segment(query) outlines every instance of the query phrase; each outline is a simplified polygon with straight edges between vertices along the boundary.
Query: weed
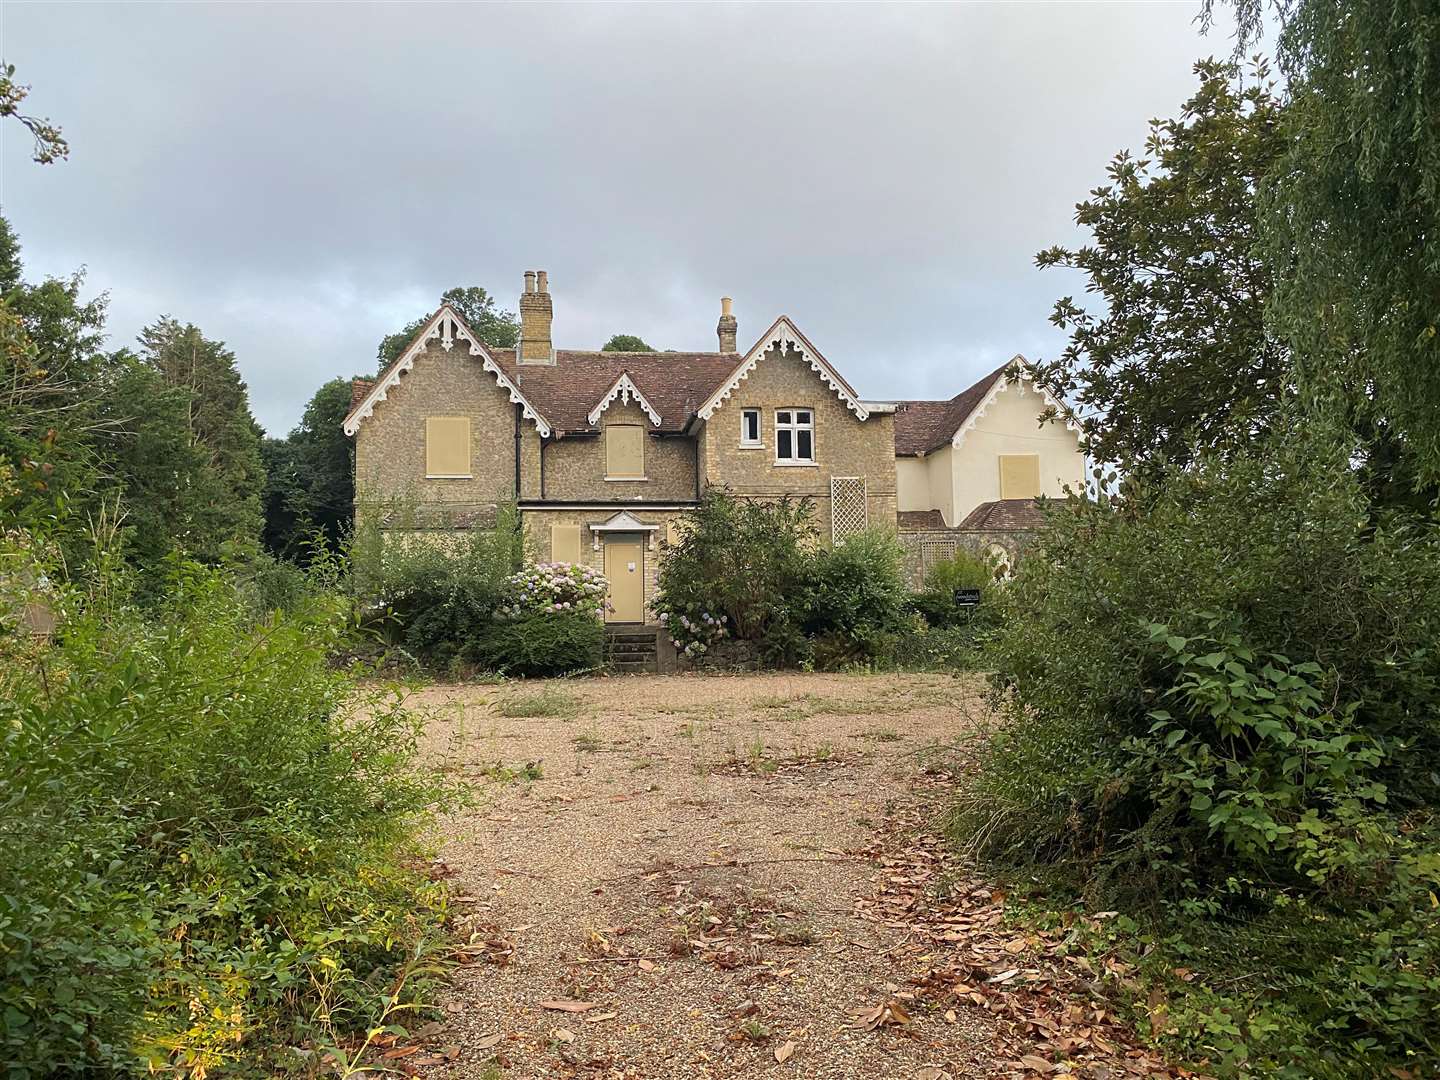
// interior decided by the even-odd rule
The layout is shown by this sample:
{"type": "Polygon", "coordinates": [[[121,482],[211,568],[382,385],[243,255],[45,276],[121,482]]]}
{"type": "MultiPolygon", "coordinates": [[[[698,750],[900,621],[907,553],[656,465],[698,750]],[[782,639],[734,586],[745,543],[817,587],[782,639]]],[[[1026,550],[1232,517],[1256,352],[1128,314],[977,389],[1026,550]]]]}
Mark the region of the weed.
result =
{"type": "Polygon", "coordinates": [[[497,703],[496,710],[500,716],[512,718],[557,718],[572,717],[578,713],[581,703],[580,697],[553,686],[549,686],[532,693],[507,696],[497,703]]]}

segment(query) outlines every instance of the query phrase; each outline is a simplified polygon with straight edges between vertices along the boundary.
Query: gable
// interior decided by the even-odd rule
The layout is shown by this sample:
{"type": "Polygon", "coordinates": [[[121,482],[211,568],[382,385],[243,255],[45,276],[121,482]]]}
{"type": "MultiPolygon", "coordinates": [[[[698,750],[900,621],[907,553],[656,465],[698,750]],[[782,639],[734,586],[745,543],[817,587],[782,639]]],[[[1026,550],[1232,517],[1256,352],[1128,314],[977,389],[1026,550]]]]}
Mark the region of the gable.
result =
{"type": "Polygon", "coordinates": [[[861,422],[868,418],[870,411],[851,387],[786,316],[781,316],[761,337],[730,374],[697,411],[697,418],[707,421],[732,395],[738,386],[755,372],[762,359],[784,362],[793,357],[808,367],[829,392],[834,394],[861,422]]]}
{"type": "Polygon", "coordinates": [[[369,388],[344,420],[343,429],[347,435],[355,435],[361,423],[372,416],[375,409],[413,368],[418,357],[424,353],[432,342],[438,341],[445,352],[450,353],[457,341],[468,345],[468,357],[479,358],[482,370],[494,378],[498,386],[508,394],[510,402],[521,406],[524,418],[531,421],[541,436],[548,436],[551,432],[550,425],[498,363],[481,340],[473,333],[460,315],[445,303],[423,326],[403,352],[369,388]]]}

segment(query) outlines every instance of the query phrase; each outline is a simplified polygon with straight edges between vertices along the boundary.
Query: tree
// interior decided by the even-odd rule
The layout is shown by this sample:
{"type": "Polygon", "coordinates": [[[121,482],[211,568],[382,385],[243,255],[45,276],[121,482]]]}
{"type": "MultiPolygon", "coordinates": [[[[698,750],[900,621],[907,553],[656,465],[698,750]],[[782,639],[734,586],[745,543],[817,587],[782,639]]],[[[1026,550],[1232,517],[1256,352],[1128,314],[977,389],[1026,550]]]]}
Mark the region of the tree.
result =
{"type": "Polygon", "coordinates": [[[354,488],[352,446],[342,426],[351,404],[351,380],[337,377],[321,386],[309,402],[300,421],[285,440],[267,439],[263,448],[267,472],[264,499],[265,520],[264,539],[266,548],[279,557],[301,557],[308,530],[318,529],[332,549],[340,542],[352,523],[354,488]]]}
{"type": "Polygon", "coordinates": [[[14,64],[0,64],[0,118],[13,117],[19,120],[30,132],[34,141],[32,160],[41,164],[49,164],[68,157],[68,146],[59,129],[48,120],[20,113],[19,107],[30,92],[30,87],[14,82],[15,68],[14,64]]]}
{"type": "Polygon", "coordinates": [[[140,332],[143,359],[163,376],[165,385],[186,391],[186,407],[181,419],[187,441],[204,452],[205,468],[193,485],[195,526],[186,545],[192,554],[207,561],[218,562],[256,550],[261,530],[261,491],[265,480],[260,448],[263,433],[250,412],[247,389],[236,368],[234,354],[217,341],[208,340],[194,324],[182,325],[168,315],[140,332]]]}
{"type": "Polygon", "coordinates": [[[1097,460],[1143,469],[1165,460],[1185,465],[1195,449],[1219,446],[1238,428],[1253,437],[1267,430],[1290,387],[1288,349],[1266,329],[1262,307],[1272,288],[1271,270],[1256,252],[1259,230],[1254,204],[1257,187],[1284,149],[1283,110],[1261,64],[1243,84],[1235,64],[1207,60],[1194,65],[1200,85],[1176,119],[1152,122],[1143,159],[1121,151],[1108,166],[1109,182],[1077,206],[1076,221],[1092,231],[1093,243],[1074,250],[1056,246],[1036,256],[1038,266],[1080,269],[1087,277],[1087,291],[1103,298],[1103,311],[1087,312],[1067,296],[1057,303],[1050,321],[1070,332],[1070,342],[1058,360],[1040,366],[1042,378],[1078,405],[1087,453],[1097,460]]]}
{"type": "Polygon", "coordinates": [[[1435,43],[1440,39],[1440,8],[1425,2],[1306,0],[1235,0],[1243,48],[1261,35],[1264,7],[1272,7],[1281,22],[1277,58],[1289,84],[1286,149],[1261,197],[1265,249],[1279,272],[1269,311],[1274,326],[1295,348],[1306,387],[1324,397],[1346,399],[1372,412],[1415,457],[1418,483],[1440,481],[1440,268],[1436,240],[1440,233],[1440,123],[1436,122],[1440,80],[1435,43]]]}
{"type": "Polygon", "coordinates": [[[655,352],[655,349],[638,336],[630,334],[615,334],[602,347],[601,351],[608,352],[655,352]]]}
{"type": "MultiPolygon", "coordinates": [[[[499,348],[513,348],[518,341],[519,323],[514,313],[497,308],[495,299],[481,286],[462,287],[458,286],[445,291],[441,296],[442,303],[450,303],[470,327],[486,344],[499,348]]],[[[381,370],[393,362],[403,351],[430,316],[409,323],[402,329],[383,338],[377,351],[381,370]]]]}

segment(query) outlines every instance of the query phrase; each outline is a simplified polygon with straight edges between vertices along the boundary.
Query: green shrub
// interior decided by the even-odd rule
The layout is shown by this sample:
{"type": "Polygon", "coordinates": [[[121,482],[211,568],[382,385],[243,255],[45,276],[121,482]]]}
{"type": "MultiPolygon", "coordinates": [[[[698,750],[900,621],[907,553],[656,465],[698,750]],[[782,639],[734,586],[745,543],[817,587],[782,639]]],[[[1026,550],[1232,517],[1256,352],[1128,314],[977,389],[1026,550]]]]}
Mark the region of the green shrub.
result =
{"type": "Polygon", "coordinates": [[[972,625],[977,619],[991,623],[997,608],[995,564],[978,553],[962,547],[949,558],[938,562],[927,570],[922,589],[910,598],[910,608],[923,617],[930,627],[943,628],[972,625]],[[956,603],[955,594],[958,589],[981,589],[981,603],[978,608],[962,607],[956,603]]]}
{"type": "Polygon", "coordinates": [[[978,620],[949,627],[940,627],[911,623],[888,639],[878,660],[881,667],[891,670],[923,672],[955,672],[981,670],[984,666],[985,626],[978,620]]]}
{"type": "MultiPolygon", "coordinates": [[[[1003,617],[992,647],[996,685],[1009,722],[988,751],[989,764],[963,804],[965,824],[989,858],[1076,860],[1083,875],[1123,862],[1127,881],[1140,895],[1151,891],[1144,874],[1192,874],[1201,863],[1165,856],[1162,865],[1148,861],[1189,827],[1138,750],[1169,735],[1151,732],[1154,711],[1170,703],[1187,677],[1179,657],[1155,644],[1148,629],[1157,623],[1179,639],[1214,634],[1217,616],[1235,644],[1254,656],[1277,654],[1300,666],[1334,713],[1334,723],[1353,724],[1384,756],[1372,773],[1394,808],[1435,805],[1440,794],[1440,651],[1440,549],[1433,526],[1392,516],[1374,520],[1343,452],[1318,437],[1296,434],[1269,453],[1203,461],[1192,470],[1171,470],[1152,488],[1129,487],[1118,498],[1070,502],[1000,594],[1003,617]]],[[[1218,758],[1245,770],[1250,757],[1217,727],[1196,731],[1218,758]]],[[[1192,851],[1198,861],[1215,857],[1209,846],[1192,851]]]]}
{"type": "Polygon", "coordinates": [[[1152,485],[1129,484],[1095,502],[1070,501],[1000,595],[1003,617],[992,642],[995,696],[1005,720],[960,793],[953,827],[972,851],[1025,879],[1075,887],[1092,902],[1132,913],[1158,980],[1177,965],[1199,974],[1172,1008],[1172,1049],[1226,1076],[1371,1077],[1392,1069],[1440,1068],[1433,1016],[1440,1014],[1440,835],[1440,652],[1440,541],[1433,523],[1379,511],[1363,494],[1344,446],[1315,424],[1263,448],[1162,471],[1152,485]],[[1264,972],[1258,983],[1237,982],[1236,971],[1264,972]]]}
{"type": "Polygon", "coordinates": [[[511,577],[520,570],[524,560],[524,538],[515,506],[501,506],[493,527],[442,532],[408,531],[402,510],[390,515],[388,535],[378,525],[384,514],[378,507],[363,513],[352,551],[354,589],[362,602],[390,610],[401,642],[416,658],[439,668],[456,658],[468,659],[475,643],[486,633],[500,608],[511,595],[511,577]]]}
{"type": "Polygon", "coordinates": [[[317,600],[256,626],[251,612],[221,576],[192,569],[179,576],[169,603],[141,618],[121,605],[67,603],[59,641],[29,656],[11,652],[0,665],[0,1046],[11,1076],[142,1074],[150,1068],[198,1073],[244,1064],[267,1076],[266,1052],[311,1038],[317,1017],[344,1029],[374,1022],[401,961],[436,931],[444,915],[442,893],[402,862],[417,826],[442,789],[413,765],[417,719],[380,691],[357,692],[353,676],[329,662],[345,628],[344,606],[317,600]]]}
{"type": "Polygon", "coordinates": [[[870,661],[882,652],[893,634],[906,626],[906,602],[910,594],[903,567],[904,553],[893,532],[873,528],[847,538],[842,544],[815,552],[804,584],[805,598],[804,630],[817,639],[815,659],[825,667],[870,661]]]}
{"type": "Polygon", "coordinates": [[[810,569],[810,553],[819,545],[810,502],[784,498],[772,503],[753,502],[713,490],[686,520],[679,543],[668,546],[660,568],[655,610],[663,618],[678,648],[684,650],[693,643],[710,644],[715,619],[719,619],[738,640],[759,642],[768,661],[782,667],[794,664],[809,653],[802,627],[807,604],[805,588],[810,569]]]}
{"type": "Polygon", "coordinates": [[[481,631],[473,646],[473,657],[487,669],[503,673],[524,676],[552,676],[573,674],[597,669],[604,664],[604,623],[593,613],[563,611],[492,622],[481,631]]]}

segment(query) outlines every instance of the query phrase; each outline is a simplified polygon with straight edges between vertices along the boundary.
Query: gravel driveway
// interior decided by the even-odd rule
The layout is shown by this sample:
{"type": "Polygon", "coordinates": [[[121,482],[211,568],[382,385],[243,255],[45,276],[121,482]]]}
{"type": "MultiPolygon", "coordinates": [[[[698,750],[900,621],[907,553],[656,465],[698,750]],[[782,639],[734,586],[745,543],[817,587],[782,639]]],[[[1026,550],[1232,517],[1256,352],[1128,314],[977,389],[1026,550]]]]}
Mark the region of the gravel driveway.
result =
{"type": "Polygon", "coordinates": [[[874,848],[888,820],[916,803],[912,789],[935,748],[960,735],[982,714],[975,683],[943,676],[769,675],[737,677],[641,677],[430,688],[415,696],[430,712],[425,748],[478,789],[478,806],[443,820],[441,857],[453,872],[461,939],[473,942],[445,1005],[453,1063],[426,1072],[434,1077],[518,1077],[981,1077],[993,1069],[986,1018],[917,1007],[906,1025],[855,1026],[928,965],[905,945],[907,926],[866,910],[884,871],[874,848]]]}

